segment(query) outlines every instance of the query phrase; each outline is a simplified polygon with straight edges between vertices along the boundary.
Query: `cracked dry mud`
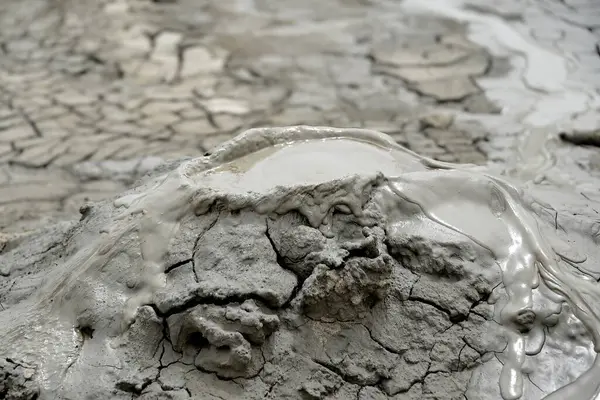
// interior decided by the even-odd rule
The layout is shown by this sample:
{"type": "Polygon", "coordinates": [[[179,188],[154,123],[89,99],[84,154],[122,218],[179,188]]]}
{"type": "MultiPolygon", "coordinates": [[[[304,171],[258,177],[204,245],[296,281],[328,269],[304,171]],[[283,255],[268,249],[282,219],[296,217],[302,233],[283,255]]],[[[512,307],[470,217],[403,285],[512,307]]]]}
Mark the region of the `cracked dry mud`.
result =
{"type": "Polygon", "coordinates": [[[535,185],[491,167],[440,162],[418,155],[396,144],[389,136],[371,130],[302,127],[253,129],[222,145],[210,156],[177,163],[152,174],[131,191],[83,209],[80,222],[52,225],[42,234],[0,254],[2,307],[0,314],[0,392],[6,399],[361,399],[594,399],[599,389],[596,355],[600,334],[600,322],[596,306],[600,300],[598,200],[593,193],[570,191],[552,181],[556,170],[568,165],[573,185],[591,176],[558,151],[556,165],[543,171],[546,177],[535,185]]]}
{"type": "Polygon", "coordinates": [[[439,5],[430,0],[431,9],[424,10],[420,2],[377,0],[284,1],[200,0],[153,1],[149,0],[3,0],[0,9],[0,232],[12,234],[32,232],[48,221],[73,218],[84,201],[99,201],[123,190],[160,160],[201,155],[250,127],[304,124],[370,128],[391,134],[399,143],[429,157],[450,162],[505,162],[518,138],[527,132],[531,121],[551,127],[552,134],[587,135],[600,129],[597,117],[598,104],[589,98],[600,89],[597,77],[600,71],[598,12],[600,8],[596,0],[511,1],[448,0],[439,5]],[[429,117],[442,112],[448,115],[443,120],[429,117]]]}
{"type": "Polygon", "coordinates": [[[598,278],[600,155],[596,147],[600,130],[600,3],[594,0],[535,1],[427,0],[240,1],[236,0],[3,0],[0,9],[0,399],[353,399],[364,400],[467,399],[595,399],[598,395],[598,278]],[[251,132],[217,150],[220,143],[251,127],[300,124],[371,128],[391,135],[352,130],[293,128],[251,132]],[[296,138],[309,142],[270,147],[296,138]],[[314,142],[325,136],[345,139],[314,142]],[[443,162],[475,163],[477,167],[443,162]]]}

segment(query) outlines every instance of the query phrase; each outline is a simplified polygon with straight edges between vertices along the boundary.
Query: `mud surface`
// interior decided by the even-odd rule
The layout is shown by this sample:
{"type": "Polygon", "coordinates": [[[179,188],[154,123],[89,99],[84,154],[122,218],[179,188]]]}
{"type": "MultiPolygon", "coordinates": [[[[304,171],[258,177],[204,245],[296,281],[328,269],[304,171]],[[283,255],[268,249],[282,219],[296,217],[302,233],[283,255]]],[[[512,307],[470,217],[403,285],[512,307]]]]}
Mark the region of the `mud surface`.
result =
{"type": "Polygon", "coordinates": [[[34,231],[49,220],[75,218],[82,203],[100,200],[120,192],[160,159],[200,156],[248,127],[304,124],[371,128],[391,134],[397,141],[419,153],[445,161],[478,163],[507,161],[518,139],[534,125],[547,125],[550,135],[598,132],[598,75],[600,71],[598,6],[594,0],[502,2],[435,2],[365,1],[294,2],[235,1],[65,0],[4,0],[0,12],[0,231],[12,234],[34,231]]]}
{"type": "MultiPolygon", "coordinates": [[[[556,172],[572,161],[557,153],[553,166],[521,165],[509,172],[493,167],[438,162],[397,145],[391,137],[372,130],[299,127],[249,130],[206,157],[194,159],[148,177],[135,189],[82,210],[81,222],[55,225],[0,255],[3,276],[0,339],[3,345],[3,393],[9,398],[87,398],[358,399],[533,399],[594,398],[598,392],[596,350],[600,341],[598,248],[597,180],[591,181],[588,172],[571,164],[569,180],[556,183],[556,172]],[[537,175],[535,184],[518,176],[537,175]]],[[[581,153],[579,162],[594,153],[581,153]]]]}
{"type": "Polygon", "coordinates": [[[600,7],[593,1],[540,2],[414,1],[260,2],[6,0],[0,11],[0,397],[15,399],[143,398],[260,399],[595,399],[598,394],[598,278],[600,154],[597,148],[599,131],[600,7]],[[219,144],[252,127],[298,124],[377,129],[382,132],[306,127],[250,131],[219,148],[219,144]]]}

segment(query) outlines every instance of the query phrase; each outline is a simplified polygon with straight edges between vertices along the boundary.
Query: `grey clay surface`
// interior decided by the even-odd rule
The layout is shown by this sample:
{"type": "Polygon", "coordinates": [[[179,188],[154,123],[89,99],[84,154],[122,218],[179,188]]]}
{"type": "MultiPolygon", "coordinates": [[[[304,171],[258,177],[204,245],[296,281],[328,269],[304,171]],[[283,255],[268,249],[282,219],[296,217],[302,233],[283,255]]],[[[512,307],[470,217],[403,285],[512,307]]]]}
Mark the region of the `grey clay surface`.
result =
{"type": "Polygon", "coordinates": [[[209,156],[174,163],[147,176],[131,191],[83,209],[80,222],[50,225],[42,233],[9,245],[0,256],[0,393],[7,399],[355,399],[364,400],[469,399],[597,399],[600,367],[595,353],[600,345],[599,302],[600,259],[597,181],[579,166],[589,154],[583,150],[558,146],[552,165],[522,162],[511,170],[435,161],[402,148],[385,134],[366,130],[300,126],[287,128],[253,129],[222,145],[209,156]],[[589,191],[571,190],[587,179],[589,191]],[[579,154],[579,164],[573,164],[573,154],[579,154]]]}

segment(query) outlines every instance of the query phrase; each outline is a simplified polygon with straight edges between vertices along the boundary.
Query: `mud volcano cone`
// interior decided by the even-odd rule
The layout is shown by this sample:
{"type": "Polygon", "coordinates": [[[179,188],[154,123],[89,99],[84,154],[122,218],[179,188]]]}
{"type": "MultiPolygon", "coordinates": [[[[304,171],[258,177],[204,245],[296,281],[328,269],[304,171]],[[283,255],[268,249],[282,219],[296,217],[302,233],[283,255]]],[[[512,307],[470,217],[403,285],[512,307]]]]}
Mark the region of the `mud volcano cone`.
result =
{"type": "Polygon", "coordinates": [[[115,199],[92,205],[77,223],[50,226],[38,236],[0,254],[1,279],[0,290],[0,397],[8,399],[396,399],[594,399],[598,390],[596,351],[600,345],[598,225],[591,200],[550,185],[538,186],[513,181],[486,167],[442,163],[420,156],[394,143],[387,135],[373,131],[300,126],[287,128],[253,129],[220,146],[211,156],[180,162],[167,172],[150,174],[137,187],[115,199]],[[562,212],[569,207],[579,209],[577,216],[562,212]]]}

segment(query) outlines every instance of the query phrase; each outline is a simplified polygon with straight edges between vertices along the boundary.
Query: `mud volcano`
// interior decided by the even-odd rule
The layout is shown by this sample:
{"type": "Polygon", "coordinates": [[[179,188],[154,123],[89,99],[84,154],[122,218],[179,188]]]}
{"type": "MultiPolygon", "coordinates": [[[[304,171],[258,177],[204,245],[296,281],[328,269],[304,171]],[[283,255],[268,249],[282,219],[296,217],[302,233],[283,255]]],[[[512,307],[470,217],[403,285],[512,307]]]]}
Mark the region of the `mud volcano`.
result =
{"type": "Polygon", "coordinates": [[[48,227],[46,231],[6,249],[0,256],[0,398],[12,399],[357,399],[361,400],[456,399],[595,399],[599,392],[600,288],[598,201],[548,183],[530,184],[511,180],[490,168],[442,163],[416,155],[377,131],[293,127],[249,130],[206,157],[165,166],[122,197],[82,209],[82,221],[48,227]]]}

